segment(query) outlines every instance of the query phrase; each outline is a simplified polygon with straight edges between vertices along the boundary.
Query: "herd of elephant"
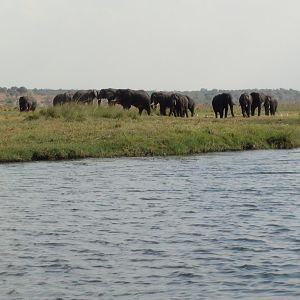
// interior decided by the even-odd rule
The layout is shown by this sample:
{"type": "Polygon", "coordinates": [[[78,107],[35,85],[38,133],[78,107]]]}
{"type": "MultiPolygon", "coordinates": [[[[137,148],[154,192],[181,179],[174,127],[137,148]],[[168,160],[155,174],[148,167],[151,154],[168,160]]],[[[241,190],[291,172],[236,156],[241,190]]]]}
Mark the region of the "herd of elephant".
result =
{"type": "MultiPolygon", "coordinates": [[[[130,109],[131,106],[138,108],[140,115],[145,110],[149,116],[152,109],[156,109],[159,104],[160,115],[167,115],[167,108],[169,116],[173,115],[177,117],[188,117],[188,110],[193,117],[195,113],[195,101],[187,95],[175,92],[153,92],[150,97],[145,90],[117,89],[108,88],[99,90],[88,90],[76,91],[75,93],[67,92],[56,95],[53,100],[53,106],[62,105],[68,103],[93,103],[95,98],[100,106],[102,99],[107,99],[109,107],[116,104],[120,105],[125,109],[130,109]]],[[[256,108],[258,111],[258,115],[260,115],[262,105],[264,105],[266,115],[274,115],[277,109],[278,101],[271,96],[256,92],[249,94],[244,92],[240,97],[239,101],[243,116],[246,117],[254,116],[256,108]]],[[[214,97],[212,101],[213,108],[216,118],[220,115],[220,118],[227,117],[229,107],[234,118],[233,107],[234,103],[231,94],[227,93],[223,93],[214,97]]],[[[23,96],[19,100],[19,105],[20,111],[34,111],[37,105],[36,101],[33,97],[23,96]]]]}
{"type": "MultiPolygon", "coordinates": [[[[276,111],[277,111],[278,101],[272,96],[261,93],[255,92],[250,93],[252,94],[244,93],[239,97],[239,104],[240,104],[243,117],[247,117],[254,116],[257,108],[259,117],[261,113],[261,108],[264,104],[265,111],[265,115],[275,115],[276,111]]],[[[213,110],[214,110],[216,118],[220,115],[220,118],[227,117],[228,109],[229,107],[233,118],[234,117],[233,108],[234,103],[231,94],[227,93],[223,93],[214,97],[212,101],[213,110]]]]}
{"type": "Polygon", "coordinates": [[[184,117],[184,116],[188,117],[188,109],[194,116],[195,106],[195,102],[190,97],[180,94],[181,93],[155,92],[150,95],[144,90],[116,89],[108,88],[110,89],[102,89],[99,91],[95,90],[83,91],[78,91],[73,94],[69,92],[57,95],[53,100],[53,105],[61,105],[65,103],[77,102],[82,103],[92,103],[96,98],[98,101],[98,105],[100,105],[102,99],[107,99],[109,106],[119,104],[125,109],[130,109],[131,106],[138,108],[140,115],[145,110],[149,116],[151,112],[151,109],[155,109],[159,103],[160,115],[166,115],[167,108],[170,110],[169,115],[179,116],[184,117]]]}

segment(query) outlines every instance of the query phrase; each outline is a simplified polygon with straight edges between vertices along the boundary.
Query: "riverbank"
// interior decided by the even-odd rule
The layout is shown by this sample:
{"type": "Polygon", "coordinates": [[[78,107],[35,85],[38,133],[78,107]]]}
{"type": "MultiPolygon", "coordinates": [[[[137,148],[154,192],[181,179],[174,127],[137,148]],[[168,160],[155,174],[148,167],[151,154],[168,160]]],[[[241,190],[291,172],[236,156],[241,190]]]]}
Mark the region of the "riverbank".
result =
{"type": "Polygon", "coordinates": [[[300,114],[298,106],[289,106],[274,117],[263,116],[259,117],[244,118],[240,117],[240,109],[236,107],[237,118],[215,119],[210,107],[202,106],[198,109],[197,116],[186,119],[170,117],[162,117],[155,114],[149,117],[145,115],[139,116],[136,110],[124,111],[120,107],[70,106],[40,109],[33,113],[21,113],[15,109],[0,110],[0,162],[20,162],[42,160],[74,159],[92,157],[149,156],[184,155],[211,152],[263,149],[287,149],[300,147],[300,114]]]}

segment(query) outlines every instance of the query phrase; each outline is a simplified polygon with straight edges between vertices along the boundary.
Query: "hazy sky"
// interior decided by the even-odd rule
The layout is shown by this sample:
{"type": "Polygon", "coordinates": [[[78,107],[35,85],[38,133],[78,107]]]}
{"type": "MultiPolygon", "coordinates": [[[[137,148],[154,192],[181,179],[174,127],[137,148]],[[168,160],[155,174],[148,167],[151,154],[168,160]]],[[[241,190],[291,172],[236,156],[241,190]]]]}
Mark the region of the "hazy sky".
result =
{"type": "Polygon", "coordinates": [[[300,0],[295,0],[0,0],[0,86],[25,86],[31,88],[97,88],[108,87],[167,90],[197,90],[201,88],[239,89],[248,88],[291,88],[300,89],[300,0]]]}

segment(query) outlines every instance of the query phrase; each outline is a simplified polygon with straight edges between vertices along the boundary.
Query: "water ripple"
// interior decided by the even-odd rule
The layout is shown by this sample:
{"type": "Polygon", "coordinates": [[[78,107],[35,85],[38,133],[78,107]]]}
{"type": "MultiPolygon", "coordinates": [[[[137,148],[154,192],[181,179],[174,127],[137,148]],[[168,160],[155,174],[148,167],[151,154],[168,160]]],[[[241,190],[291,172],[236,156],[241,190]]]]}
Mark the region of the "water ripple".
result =
{"type": "Polygon", "coordinates": [[[226,299],[300,299],[300,201],[300,150],[284,151],[257,151],[234,153],[210,154],[190,157],[99,159],[75,161],[0,165],[0,237],[0,299],[226,299]]]}

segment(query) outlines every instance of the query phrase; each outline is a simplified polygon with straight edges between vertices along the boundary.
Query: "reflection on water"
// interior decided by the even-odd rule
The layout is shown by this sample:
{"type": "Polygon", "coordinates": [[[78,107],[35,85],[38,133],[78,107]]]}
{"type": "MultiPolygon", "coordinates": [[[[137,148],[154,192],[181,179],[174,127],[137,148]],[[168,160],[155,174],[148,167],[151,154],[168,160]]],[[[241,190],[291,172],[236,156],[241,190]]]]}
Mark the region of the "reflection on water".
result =
{"type": "Polygon", "coordinates": [[[178,158],[134,158],[56,162],[43,162],[0,165],[0,299],[230,299],[234,298],[265,299],[300,299],[300,149],[288,151],[263,151],[217,154],[178,158]]]}

